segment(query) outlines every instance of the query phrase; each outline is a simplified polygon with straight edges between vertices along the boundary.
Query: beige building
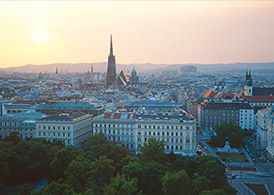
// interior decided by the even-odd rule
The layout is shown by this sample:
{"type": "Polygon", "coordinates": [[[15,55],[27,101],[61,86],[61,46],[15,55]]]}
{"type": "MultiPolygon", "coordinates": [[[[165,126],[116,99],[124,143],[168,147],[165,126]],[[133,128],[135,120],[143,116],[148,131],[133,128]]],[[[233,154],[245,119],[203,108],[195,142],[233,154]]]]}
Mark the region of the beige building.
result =
{"type": "Polygon", "coordinates": [[[140,115],[129,113],[106,113],[94,118],[93,123],[93,134],[97,134],[101,131],[105,134],[109,141],[114,142],[131,150],[139,154],[141,146],[145,143],[147,143],[150,138],[155,138],[160,141],[163,141],[165,145],[165,152],[168,153],[172,151],[176,154],[186,156],[186,155],[193,156],[196,152],[196,120],[192,120],[186,116],[184,116],[181,114],[167,113],[163,114],[155,114],[151,115],[145,114],[140,115]]]}
{"type": "Polygon", "coordinates": [[[92,124],[92,119],[91,115],[80,112],[74,112],[70,113],[66,113],[55,115],[49,116],[42,119],[36,121],[36,138],[43,138],[52,142],[54,140],[60,140],[66,145],[64,146],[72,145],[78,148],[83,148],[87,147],[88,141],[91,136],[92,124]]]}

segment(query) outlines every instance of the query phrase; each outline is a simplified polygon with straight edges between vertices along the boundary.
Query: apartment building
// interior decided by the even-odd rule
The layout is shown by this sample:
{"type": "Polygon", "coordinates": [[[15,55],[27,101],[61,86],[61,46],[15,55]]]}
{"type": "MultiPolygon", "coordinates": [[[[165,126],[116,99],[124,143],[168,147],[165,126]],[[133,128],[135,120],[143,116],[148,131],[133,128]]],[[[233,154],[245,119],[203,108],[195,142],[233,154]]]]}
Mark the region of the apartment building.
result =
{"type": "Polygon", "coordinates": [[[191,156],[196,153],[196,121],[192,118],[182,114],[175,113],[153,114],[154,115],[148,114],[122,113],[106,113],[101,115],[94,118],[93,123],[93,134],[98,134],[101,130],[106,136],[110,142],[113,142],[125,147],[139,154],[141,146],[145,143],[147,143],[149,138],[155,138],[160,141],[163,141],[165,145],[164,146],[165,152],[168,153],[172,151],[176,154],[186,156],[186,155],[191,156]]]}

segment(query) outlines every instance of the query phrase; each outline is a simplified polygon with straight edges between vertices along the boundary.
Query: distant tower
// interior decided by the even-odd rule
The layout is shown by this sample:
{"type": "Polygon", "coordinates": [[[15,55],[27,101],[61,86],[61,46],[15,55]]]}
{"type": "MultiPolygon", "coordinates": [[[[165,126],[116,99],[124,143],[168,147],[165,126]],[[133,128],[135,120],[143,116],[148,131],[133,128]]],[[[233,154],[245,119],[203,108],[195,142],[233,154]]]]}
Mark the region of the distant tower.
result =
{"type": "Polygon", "coordinates": [[[138,85],[139,77],[137,76],[137,72],[136,71],[134,66],[130,76],[130,84],[135,86],[138,85]]]}
{"type": "Polygon", "coordinates": [[[58,67],[56,67],[56,74],[58,74],[58,67]]]}
{"type": "Polygon", "coordinates": [[[108,59],[107,75],[106,80],[106,86],[114,85],[116,80],[116,69],[115,56],[113,54],[112,35],[110,38],[110,53],[108,59]]]}
{"type": "Polygon", "coordinates": [[[244,94],[246,96],[252,96],[253,92],[253,85],[252,80],[251,71],[247,69],[245,79],[244,94]]]}
{"type": "Polygon", "coordinates": [[[94,73],[93,66],[93,64],[91,64],[91,71],[90,71],[92,75],[94,73]]]}

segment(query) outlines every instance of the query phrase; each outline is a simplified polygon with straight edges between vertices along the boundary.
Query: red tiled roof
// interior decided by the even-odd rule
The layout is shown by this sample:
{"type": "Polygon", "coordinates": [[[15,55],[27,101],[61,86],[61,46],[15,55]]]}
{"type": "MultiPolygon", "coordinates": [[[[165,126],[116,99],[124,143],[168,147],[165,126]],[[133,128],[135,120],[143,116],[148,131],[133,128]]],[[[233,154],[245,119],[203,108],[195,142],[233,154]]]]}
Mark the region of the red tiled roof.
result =
{"type": "Polygon", "coordinates": [[[204,95],[204,97],[209,98],[207,97],[213,98],[215,96],[215,92],[213,90],[209,89],[204,95]]]}
{"type": "Polygon", "coordinates": [[[121,113],[114,113],[113,119],[120,119],[121,115],[121,113]]]}
{"type": "Polygon", "coordinates": [[[104,113],[104,118],[110,118],[111,114],[112,113],[106,113],[105,115],[104,113]]]}

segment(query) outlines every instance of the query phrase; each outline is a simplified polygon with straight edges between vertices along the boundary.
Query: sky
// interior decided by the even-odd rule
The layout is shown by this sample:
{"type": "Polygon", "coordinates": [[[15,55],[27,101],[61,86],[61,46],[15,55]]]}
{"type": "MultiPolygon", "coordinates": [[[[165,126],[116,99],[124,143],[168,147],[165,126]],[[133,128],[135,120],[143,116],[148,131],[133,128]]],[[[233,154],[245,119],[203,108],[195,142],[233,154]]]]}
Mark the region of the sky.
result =
{"type": "Polygon", "coordinates": [[[111,33],[113,37],[114,51],[116,62],[121,64],[142,63],[174,64],[197,63],[267,62],[274,61],[274,1],[194,1],[186,1],[50,1],[0,1],[0,68],[27,64],[72,63],[91,62],[105,62],[109,53],[109,39],[111,33]]]}

